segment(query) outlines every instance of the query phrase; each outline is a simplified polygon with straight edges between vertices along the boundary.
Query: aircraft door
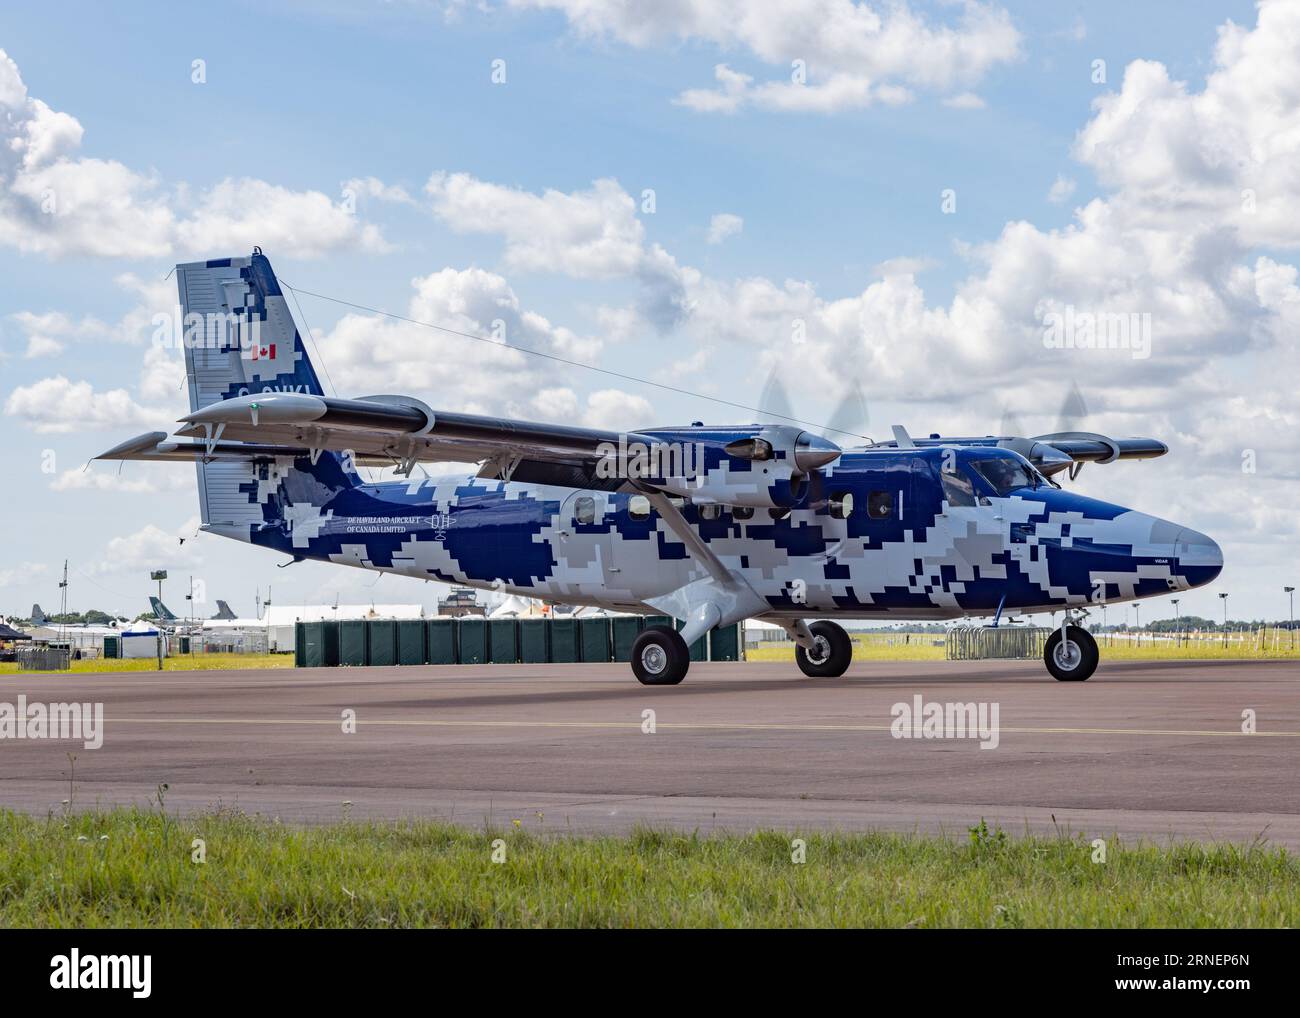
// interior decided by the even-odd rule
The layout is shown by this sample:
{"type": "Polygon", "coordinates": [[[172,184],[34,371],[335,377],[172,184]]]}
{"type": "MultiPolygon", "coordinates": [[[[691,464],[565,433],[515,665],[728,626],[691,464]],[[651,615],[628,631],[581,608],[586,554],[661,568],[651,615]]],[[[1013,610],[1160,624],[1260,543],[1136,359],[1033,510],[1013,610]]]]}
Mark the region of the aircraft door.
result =
{"type": "Polygon", "coordinates": [[[609,502],[611,545],[606,561],[606,569],[611,586],[626,590],[639,591],[646,589],[657,590],[659,577],[662,570],[655,534],[659,517],[644,494],[610,496],[609,502]]]}
{"type": "Polygon", "coordinates": [[[577,490],[568,495],[561,506],[557,529],[561,552],[569,568],[587,576],[589,583],[607,583],[611,578],[612,550],[612,506],[607,493],[588,490],[577,490]]]}

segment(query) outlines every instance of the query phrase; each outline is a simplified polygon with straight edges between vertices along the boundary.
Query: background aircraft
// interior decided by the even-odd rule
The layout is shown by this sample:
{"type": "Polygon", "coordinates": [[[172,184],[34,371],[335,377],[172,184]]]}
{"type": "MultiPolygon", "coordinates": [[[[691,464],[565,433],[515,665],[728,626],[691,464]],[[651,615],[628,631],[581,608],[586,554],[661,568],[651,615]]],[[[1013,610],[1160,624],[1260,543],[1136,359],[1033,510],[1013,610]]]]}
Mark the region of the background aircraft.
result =
{"type": "Polygon", "coordinates": [[[155,620],[161,623],[172,622],[178,621],[178,617],[165,606],[158,597],[150,596],[149,601],[155,620]]]}
{"type": "Polygon", "coordinates": [[[645,684],[676,684],[687,674],[689,644],[713,627],[756,616],[782,624],[795,642],[798,666],[809,676],[840,676],[850,664],[851,640],[833,619],[935,619],[1063,610],[1063,622],[1047,641],[1045,664],[1058,680],[1086,680],[1098,663],[1096,642],[1075,620],[1088,606],[1134,600],[1209,583],[1223,567],[1219,547],[1207,536],[1164,519],[1066,491],[1050,478],[1086,463],[1159,456],[1168,450],[1158,441],[1073,432],[1044,435],[913,439],[899,426],[891,440],[847,449],[792,423],[667,427],[625,433],[437,411],[410,396],[380,395],[344,399],[325,395],[269,262],[257,248],[251,256],[178,265],[191,410],[174,437],[156,431],[122,443],[99,459],[196,461],[203,530],[287,554],[578,604],[672,615],[683,628],[648,627],[633,646],[632,671],[645,684]],[[476,475],[421,479],[412,473],[419,462],[480,462],[476,475]],[[366,465],[395,466],[405,480],[368,483],[356,471],[366,465]]]}

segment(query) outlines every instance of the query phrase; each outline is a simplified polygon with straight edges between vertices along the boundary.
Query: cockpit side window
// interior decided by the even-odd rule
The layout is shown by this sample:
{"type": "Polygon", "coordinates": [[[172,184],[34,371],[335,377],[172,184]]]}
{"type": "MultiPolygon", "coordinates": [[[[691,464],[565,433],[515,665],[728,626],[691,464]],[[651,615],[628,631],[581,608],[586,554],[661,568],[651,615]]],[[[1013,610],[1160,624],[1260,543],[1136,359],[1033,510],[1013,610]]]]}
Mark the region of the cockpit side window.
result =
{"type": "Polygon", "coordinates": [[[940,474],[942,481],[945,500],[953,507],[976,505],[973,484],[970,478],[962,468],[954,466],[951,470],[941,469],[940,474]]]}
{"type": "Polygon", "coordinates": [[[1015,489],[1036,486],[1037,479],[1026,465],[1010,457],[998,457],[983,459],[971,460],[969,464],[994,490],[1000,496],[1004,497],[1015,489]]]}

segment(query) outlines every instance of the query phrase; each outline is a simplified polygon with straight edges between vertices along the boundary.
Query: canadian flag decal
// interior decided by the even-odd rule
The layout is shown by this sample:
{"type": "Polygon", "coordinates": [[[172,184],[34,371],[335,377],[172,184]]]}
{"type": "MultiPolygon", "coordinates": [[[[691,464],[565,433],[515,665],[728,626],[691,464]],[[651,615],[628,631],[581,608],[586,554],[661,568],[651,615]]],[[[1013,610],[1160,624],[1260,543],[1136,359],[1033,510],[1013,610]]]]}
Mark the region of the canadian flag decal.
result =
{"type": "Polygon", "coordinates": [[[263,359],[276,359],[276,344],[272,343],[268,345],[253,344],[244,353],[245,359],[255,361],[263,359]]]}

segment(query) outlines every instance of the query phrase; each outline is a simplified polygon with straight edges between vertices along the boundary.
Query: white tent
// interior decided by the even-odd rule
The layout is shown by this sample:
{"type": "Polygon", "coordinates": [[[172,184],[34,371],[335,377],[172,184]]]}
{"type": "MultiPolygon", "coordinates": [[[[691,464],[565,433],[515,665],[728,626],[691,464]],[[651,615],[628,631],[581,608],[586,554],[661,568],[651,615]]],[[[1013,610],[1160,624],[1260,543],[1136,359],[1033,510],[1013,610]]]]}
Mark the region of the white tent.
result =
{"type": "Polygon", "coordinates": [[[549,614],[543,610],[543,602],[513,594],[508,596],[488,613],[488,618],[543,618],[549,614]]]}
{"type": "MultiPolygon", "coordinates": [[[[146,621],[140,620],[120,630],[121,644],[121,658],[153,658],[157,656],[161,634],[158,628],[146,621]]],[[[165,640],[162,652],[166,655],[165,640]]]]}

